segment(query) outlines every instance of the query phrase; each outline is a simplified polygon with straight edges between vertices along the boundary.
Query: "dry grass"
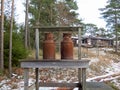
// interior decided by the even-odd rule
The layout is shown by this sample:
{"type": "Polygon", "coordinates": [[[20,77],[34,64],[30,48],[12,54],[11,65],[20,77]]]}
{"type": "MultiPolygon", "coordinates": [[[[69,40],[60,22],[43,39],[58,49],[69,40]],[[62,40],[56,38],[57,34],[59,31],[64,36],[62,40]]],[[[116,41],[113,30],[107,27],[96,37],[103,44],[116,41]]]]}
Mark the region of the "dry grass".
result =
{"type": "Polygon", "coordinates": [[[99,51],[98,53],[96,48],[92,48],[86,49],[88,48],[82,48],[83,57],[86,58],[84,55],[84,54],[88,56],[86,57],[91,60],[92,60],[94,61],[90,64],[89,69],[90,71],[87,73],[89,77],[93,77],[94,74],[95,76],[98,75],[103,75],[105,72],[106,74],[105,69],[109,67],[110,67],[112,61],[113,62],[119,62],[120,60],[120,53],[117,53],[117,54],[112,51],[106,51],[108,52],[101,50],[103,49],[99,49],[99,51]]]}
{"type": "MultiPolygon", "coordinates": [[[[35,59],[36,55],[36,51],[34,50],[30,50],[29,53],[28,57],[25,59],[35,59]]],[[[39,58],[42,59],[43,53],[42,55],[42,50],[39,50],[39,58]]]]}
{"type": "Polygon", "coordinates": [[[103,70],[108,67],[109,67],[111,60],[109,59],[108,58],[106,55],[104,56],[99,56],[97,57],[99,61],[95,62],[93,62],[90,66],[91,69],[97,73],[95,74],[99,73],[97,74],[103,74],[104,71],[103,70]]]}
{"type": "MultiPolygon", "coordinates": [[[[97,73],[100,74],[100,73],[103,74],[103,69],[108,68],[106,67],[110,67],[109,66],[111,62],[111,61],[118,62],[120,59],[120,53],[116,54],[112,51],[107,51],[107,52],[102,49],[102,48],[98,50],[100,51],[99,52],[97,51],[98,49],[94,48],[86,48],[82,47],[81,50],[82,56],[81,54],[82,58],[87,58],[91,60],[96,59],[98,59],[98,61],[91,62],[93,63],[89,66],[91,70],[95,72],[96,75],[97,73]],[[100,53],[104,53],[104,55],[102,54],[100,53]],[[97,54],[99,53],[99,55],[97,54]]],[[[78,59],[78,49],[76,46],[74,49],[74,59],[78,59]]],[[[35,50],[32,50],[28,58],[31,59],[35,58],[35,50]]],[[[60,57],[60,52],[56,52],[56,59],[60,59],[61,55],[60,57]]],[[[42,50],[40,50],[39,58],[41,59],[42,57],[42,50]]]]}
{"type": "Polygon", "coordinates": [[[13,70],[14,73],[18,75],[22,75],[24,71],[23,72],[23,68],[20,68],[14,67],[13,70]]]}

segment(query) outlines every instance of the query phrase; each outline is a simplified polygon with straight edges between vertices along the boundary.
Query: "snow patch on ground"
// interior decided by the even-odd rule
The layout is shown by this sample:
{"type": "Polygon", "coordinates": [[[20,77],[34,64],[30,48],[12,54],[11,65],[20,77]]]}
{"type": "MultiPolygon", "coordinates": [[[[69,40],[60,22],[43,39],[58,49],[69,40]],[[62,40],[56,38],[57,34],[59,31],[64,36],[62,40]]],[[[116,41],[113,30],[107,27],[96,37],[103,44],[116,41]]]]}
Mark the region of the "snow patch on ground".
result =
{"type": "MultiPolygon", "coordinates": [[[[13,74],[13,78],[19,79],[19,82],[14,82],[14,85],[15,83],[17,87],[15,88],[17,89],[11,88],[12,86],[12,82],[11,84],[7,82],[10,82],[10,79],[6,78],[3,80],[1,80],[0,85],[0,90],[24,90],[24,83],[23,76],[19,76],[15,74],[13,74]]],[[[67,69],[64,69],[63,73],[66,75],[66,77],[62,80],[59,79],[60,77],[59,73],[55,73],[55,72],[54,70],[50,70],[50,73],[53,73],[51,81],[56,82],[56,81],[59,82],[63,82],[67,81],[70,82],[74,82],[72,81],[77,79],[76,78],[74,74],[75,73],[73,69],[73,72],[71,68],[71,72],[67,71],[67,69]],[[71,73],[71,76],[67,76],[67,74],[67,73],[71,73]],[[58,75],[55,77],[53,76],[58,75]],[[72,79],[71,77],[72,75],[72,79]],[[57,80],[56,78],[57,76],[57,80]]],[[[120,60],[118,59],[119,60],[118,62],[114,62],[112,59],[110,62],[110,64],[108,64],[108,67],[102,67],[104,66],[99,67],[101,68],[101,71],[103,71],[103,75],[108,75],[108,76],[114,73],[119,73],[120,71],[120,60]]],[[[100,82],[104,82],[102,81],[107,80],[113,79],[112,82],[116,84],[115,85],[120,89],[120,79],[116,79],[119,78],[120,78],[119,76],[115,76],[117,77],[112,78],[114,77],[110,77],[105,79],[100,80],[100,82]]],[[[93,74],[96,74],[96,71],[92,71],[92,69],[88,68],[87,70],[88,74],[92,74],[93,76],[92,78],[88,77],[87,81],[91,81],[93,79],[98,78],[103,76],[96,77],[95,75],[95,78],[93,74]]],[[[91,60],[89,64],[91,65],[100,61],[98,58],[94,57],[95,58],[88,58],[91,60]]],[[[55,90],[56,88],[51,87],[47,88],[49,87],[40,87],[39,90],[55,90]]],[[[29,79],[29,86],[30,86],[35,83],[35,78],[34,80],[31,76],[29,79]]],[[[106,54],[105,52],[109,50],[109,51],[113,51],[110,49],[106,50],[106,49],[103,51],[100,50],[100,53],[98,54],[102,55],[106,55],[106,54]]],[[[95,53],[97,52],[95,50],[92,51],[95,53]]],[[[58,68],[57,72],[60,72],[58,68]]],[[[78,90],[78,88],[73,89],[76,90],[78,90]]]]}
{"type": "Polygon", "coordinates": [[[99,60],[98,58],[91,58],[89,64],[90,66],[92,63],[96,63],[100,61],[99,60]]]}

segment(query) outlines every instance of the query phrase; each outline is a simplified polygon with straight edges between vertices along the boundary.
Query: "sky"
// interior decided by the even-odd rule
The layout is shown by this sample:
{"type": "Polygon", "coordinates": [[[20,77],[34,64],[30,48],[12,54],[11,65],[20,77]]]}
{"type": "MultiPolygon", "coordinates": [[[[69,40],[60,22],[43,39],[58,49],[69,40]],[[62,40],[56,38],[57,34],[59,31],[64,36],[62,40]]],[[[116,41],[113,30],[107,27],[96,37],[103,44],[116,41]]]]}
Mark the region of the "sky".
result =
{"type": "MultiPolygon", "coordinates": [[[[106,21],[105,23],[104,19],[99,18],[103,16],[100,15],[100,11],[97,9],[102,8],[104,8],[106,4],[107,0],[76,0],[79,8],[77,11],[78,14],[79,12],[79,18],[82,18],[83,22],[86,23],[91,23],[97,25],[97,27],[101,28],[99,27],[101,27],[105,28],[106,24],[106,21]]],[[[26,0],[16,0],[17,8],[16,9],[17,15],[18,15],[16,19],[17,19],[18,23],[23,23],[25,18],[24,9],[25,11],[25,9],[22,3],[24,3],[22,2],[26,0]]]]}
{"type": "Polygon", "coordinates": [[[24,13],[25,9],[25,6],[24,8],[23,2],[26,0],[15,0],[16,10],[17,15],[16,20],[18,24],[23,23],[25,20],[25,11],[24,13]]]}
{"type": "Polygon", "coordinates": [[[80,14],[79,17],[80,19],[81,17],[84,23],[92,23],[96,25],[100,28],[100,27],[104,27],[105,29],[106,23],[104,20],[104,19],[99,18],[103,16],[100,15],[101,12],[97,9],[102,8],[104,8],[106,4],[107,0],[76,0],[78,5],[79,9],[77,12],[80,14]]]}

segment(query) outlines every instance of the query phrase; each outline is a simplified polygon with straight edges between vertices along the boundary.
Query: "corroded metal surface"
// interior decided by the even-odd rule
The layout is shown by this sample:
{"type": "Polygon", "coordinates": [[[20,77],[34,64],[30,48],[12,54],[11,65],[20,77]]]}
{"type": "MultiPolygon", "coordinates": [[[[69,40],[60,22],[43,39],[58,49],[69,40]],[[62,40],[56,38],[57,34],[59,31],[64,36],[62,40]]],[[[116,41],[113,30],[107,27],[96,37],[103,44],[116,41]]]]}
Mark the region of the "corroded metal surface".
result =
{"type": "Polygon", "coordinates": [[[61,59],[73,59],[73,41],[71,39],[71,33],[63,33],[63,41],[61,43],[61,59]]]}
{"type": "Polygon", "coordinates": [[[45,39],[43,43],[43,59],[55,59],[55,43],[53,39],[53,34],[51,33],[45,33],[45,39]]]}

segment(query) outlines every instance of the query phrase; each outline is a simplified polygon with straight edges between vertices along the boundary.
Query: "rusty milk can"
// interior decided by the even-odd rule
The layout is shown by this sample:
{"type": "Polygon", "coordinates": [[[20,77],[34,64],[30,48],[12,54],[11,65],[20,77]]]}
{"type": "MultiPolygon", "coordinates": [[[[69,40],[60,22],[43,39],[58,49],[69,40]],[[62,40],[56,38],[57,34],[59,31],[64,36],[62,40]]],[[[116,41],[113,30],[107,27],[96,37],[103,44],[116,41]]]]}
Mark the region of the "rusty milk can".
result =
{"type": "Polygon", "coordinates": [[[53,39],[53,34],[51,33],[45,33],[45,40],[43,42],[43,59],[55,59],[55,43],[53,39]]]}
{"type": "Polygon", "coordinates": [[[71,33],[63,33],[63,41],[61,43],[61,59],[73,59],[73,42],[71,38],[71,33]]]}

